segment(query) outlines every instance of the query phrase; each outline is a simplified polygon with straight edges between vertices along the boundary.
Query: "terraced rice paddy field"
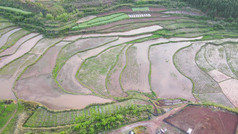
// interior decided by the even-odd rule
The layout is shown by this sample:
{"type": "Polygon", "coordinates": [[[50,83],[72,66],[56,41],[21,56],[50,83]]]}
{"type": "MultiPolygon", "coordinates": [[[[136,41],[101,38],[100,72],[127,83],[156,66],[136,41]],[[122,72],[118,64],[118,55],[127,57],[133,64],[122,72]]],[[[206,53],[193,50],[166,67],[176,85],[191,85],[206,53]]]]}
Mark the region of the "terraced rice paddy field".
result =
{"type": "MultiPolygon", "coordinates": [[[[127,109],[134,105],[142,110],[141,118],[134,117],[131,122],[124,122],[123,125],[141,120],[146,120],[153,112],[151,100],[158,98],[173,99],[180,98],[196,103],[210,102],[232,108],[238,107],[238,43],[238,33],[220,29],[214,29],[214,24],[205,19],[197,19],[198,13],[194,14],[190,14],[186,12],[180,12],[170,11],[164,8],[146,8],[125,8],[81,19],[66,36],[57,38],[47,38],[43,35],[39,33],[34,33],[23,29],[7,21],[0,21],[0,99],[7,99],[37,102],[37,106],[32,113],[26,113],[19,119],[21,123],[20,132],[37,132],[38,129],[47,132],[49,127],[53,129],[64,127],[75,126],[78,118],[83,117],[87,119],[91,119],[93,114],[112,114],[123,109],[127,109]],[[128,17],[127,15],[150,14],[148,15],[139,15],[139,17],[128,17]]],[[[223,128],[222,123],[226,124],[231,119],[233,126],[228,125],[226,129],[222,129],[219,131],[233,132],[237,126],[237,115],[225,112],[210,112],[213,124],[215,116],[219,115],[225,119],[215,126],[223,128]]],[[[190,116],[189,110],[196,111],[208,112],[213,110],[206,108],[189,106],[177,115],[172,117],[165,120],[186,132],[184,125],[181,129],[178,121],[173,121],[186,116],[190,116]]],[[[6,114],[3,111],[12,105],[13,109],[16,107],[14,103],[8,106],[0,103],[0,114],[6,114]]],[[[203,123],[200,127],[204,127],[203,123]]]]}

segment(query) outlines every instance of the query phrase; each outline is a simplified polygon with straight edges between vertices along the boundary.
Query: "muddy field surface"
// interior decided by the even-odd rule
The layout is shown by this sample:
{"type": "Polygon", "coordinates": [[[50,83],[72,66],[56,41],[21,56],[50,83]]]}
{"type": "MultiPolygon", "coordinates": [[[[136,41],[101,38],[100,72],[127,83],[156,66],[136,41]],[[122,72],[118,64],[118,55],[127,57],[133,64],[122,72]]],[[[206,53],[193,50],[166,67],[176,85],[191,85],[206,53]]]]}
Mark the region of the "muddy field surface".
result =
{"type": "Polygon", "coordinates": [[[20,39],[11,47],[5,50],[4,52],[0,53],[0,57],[4,56],[8,56],[11,55],[16,52],[19,47],[25,42],[30,39],[38,35],[37,33],[32,33],[30,34],[25,36],[20,39]]]}
{"type": "Polygon", "coordinates": [[[203,101],[210,100],[208,101],[217,102],[221,102],[218,104],[223,104],[228,106],[232,106],[232,105],[227,98],[223,95],[222,96],[222,91],[218,83],[213,79],[206,73],[199,68],[195,62],[195,57],[197,52],[199,51],[200,47],[204,45],[206,43],[197,42],[199,43],[195,43],[188,47],[182,49],[177,52],[174,56],[174,62],[176,66],[177,69],[184,75],[192,80],[194,84],[194,92],[195,94],[199,94],[199,98],[203,101]],[[215,96],[211,98],[210,94],[212,94],[215,96]],[[218,94],[218,96],[215,95],[218,94]]]}
{"type": "Polygon", "coordinates": [[[120,80],[120,76],[121,72],[126,64],[126,49],[131,45],[127,45],[121,53],[118,58],[118,60],[114,67],[113,68],[107,75],[108,82],[106,83],[106,87],[110,95],[120,97],[127,95],[125,94],[124,93],[122,87],[121,89],[120,80]]]}
{"type": "Polygon", "coordinates": [[[3,68],[1,69],[0,74],[0,86],[1,84],[0,92],[1,90],[0,98],[5,99],[16,99],[15,95],[13,93],[13,89],[14,83],[19,75],[21,74],[25,67],[26,67],[34,62],[37,58],[37,56],[33,55],[26,55],[21,58],[9,64],[3,68]]]}
{"type": "Polygon", "coordinates": [[[176,43],[162,44],[157,46],[153,46],[151,49],[150,53],[151,65],[151,84],[152,88],[160,98],[179,98],[179,97],[188,99],[189,100],[194,100],[194,98],[192,94],[192,85],[191,81],[179,73],[175,67],[173,63],[173,54],[179,49],[186,46],[190,45],[190,42],[179,42],[181,43],[176,43]]]}
{"type": "Polygon", "coordinates": [[[232,103],[235,107],[238,107],[238,96],[237,98],[238,92],[238,80],[236,79],[231,79],[224,81],[218,84],[221,86],[222,90],[224,93],[232,103]]]}
{"type": "Polygon", "coordinates": [[[33,77],[19,80],[16,87],[16,91],[20,99],[24,99],[25,100],[38,102],[46,106],[51,109],[59,110],[72,109],[82,109],[91,104],[111,102],[111,100],[98,97],[94,96],[78,95],[73,95],[64,93],[55,83],[50,74],[44,74],[46,75],[41,75],[38,77],[33,77]]]}
{"type": "Polygon", "coordinates": [[[22,44],[16,52],[15,54],[14,52],[14,54],[7,57],[3,57],[0,61],[0,68],[1,68],[6,65],[10,63],[12,61],[22,56],[26,53],[30,51],[37,43],[37,42],[43,38],[43,36],[41,35],[38,36],[33,38],[29,40],[22,44]]]}
{"type": "Polygon", "coordinates": [[[184,131],[185,133],[190,127],[193,131],[192,134],[225,134],[223,133],[230,134],[234,134],[236,131],[238,120],[238,115],[230,112],[222,111],[217,109],[213,109],[204,107],[196,106],[188,106],[179,112],[165,119],[166,122],[184,131]]]}
{"type": "Polygon", "coordinates": [[[62,47],[68,44],[68,42],[61,42],[57,44],[49,49],[42,57],[37,63],[29,67],[26,71],[27,72],[24,72],[21,78],[35,77],[39,76],[43,74],[47,74],[51,73],[55,65],[57,56],[59,52],[62,47]]]}
{"type": "Polygon", "coordinates": [[[75,76],[79,68],[83,62],[83,61],[78,55],[74,55],[67,61],[58,74],[57,79],[58,81],[64,89],[70,92],[75,93],[79,93],[90,94],[91,92],[90,90],[82,86],[78,81],[75,76]]]}
{"type": "Polygon", "coordinates": [[[0,43],[1,41],[0,47],[2,47],[7,41],[9,37],[10,36],[14,33],[22,29],[20,28],[16,28],[18,29],[14,29],[6,33],[0,37],[0,43]]]}

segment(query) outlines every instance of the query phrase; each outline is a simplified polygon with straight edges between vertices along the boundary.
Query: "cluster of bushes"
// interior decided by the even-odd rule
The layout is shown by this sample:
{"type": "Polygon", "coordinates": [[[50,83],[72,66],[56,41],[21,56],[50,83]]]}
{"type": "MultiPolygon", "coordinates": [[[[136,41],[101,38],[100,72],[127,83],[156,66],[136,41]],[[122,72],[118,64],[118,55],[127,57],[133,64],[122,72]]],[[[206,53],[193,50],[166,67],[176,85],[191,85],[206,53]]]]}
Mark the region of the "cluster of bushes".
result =
{"type": "Polygon", "coordinates": [[[96,112],[91,113],[91,117],[87,117],[81,116],[76,119],[76,121],[77,125],[73,128],[73,131],[75,131],[81,134],[88,134],[86,133],[92,134],[107,131],[111,129],[119,127],[119,126],[127,124],[132,122],[139,121],[147,119],[150,114],[147,110],[152,111],[152,106],[148,105],[132,105],[128,107],[121,107],[120,109],[113,113],[101,113],[94,111],[96,112]]]}

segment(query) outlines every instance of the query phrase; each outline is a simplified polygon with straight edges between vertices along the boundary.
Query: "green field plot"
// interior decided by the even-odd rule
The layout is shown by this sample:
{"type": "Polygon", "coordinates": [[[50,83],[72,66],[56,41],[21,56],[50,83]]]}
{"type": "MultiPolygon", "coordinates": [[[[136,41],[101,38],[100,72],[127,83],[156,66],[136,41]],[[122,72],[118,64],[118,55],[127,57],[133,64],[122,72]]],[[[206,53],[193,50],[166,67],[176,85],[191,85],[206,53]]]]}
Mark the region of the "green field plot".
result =
{"type": "Polygon", "coordinates": [[[118,111],[130,108],[131,107],[135,106],[142,109],[152,111],[152,107],[148,105],[140,104],[138,103],[144,103],[144,101],[132,99],[133,100],[128,100],[123,102],[98,106],[92,106],[88,108],[81,110],[77,110],[67,111],[57,112],[49,111],[42,107],[37,108],[37,109],[34,113],[27,121],[24,126],[27,127],[50,127],[67,125],[74,124],[79,122],[83,122],[87,120],[89,120],[95,117],[95,115],[114,114],[118,113],[118,111]]]}
{"type": "Polygon", "coordinates": [[[129,19],[129,16],[127,14],[123,13],[118,13],[116,14],[109,15],[107,16],[97,17],[89,21],[79,24],[79,25],[72,28],[74,30],[78,30],[86,28],[95,26],[102,25],[118,21],[126,19],[129,19]]]}
{"type": "Polygon", "coordinates": [[[137,8],[132,8],[132,11],[150,11],[148,7],[139,7],[137,8]]]}
{"type": "Polygon", "coordinates": [[[30,32],[23,29],[21,30],[20,30],[16,32],[9,36],[7,41],[0,49],[0,53],[6,49],[12,46],[21,38],[30,33],[30,32]]]}
{"type": "Polygon", "coordinates": [[[106,76],[109,71],[114,64],[115,64],[117,57],[120,53],[124,45],[115,47],[109,49],[94,57],[88,59],[84,62],[80,68],[78,77],[81,82],[86,85],[90,88],[103,95],[107,94],[107,91],[105,86],[105,82],[106,76]]]}
{"type": "Polygon", "coordinates": [[[4,11],[11,12],[18,14],[25,15],[30,15],[33,13],[19,9],[15,8],[9,7],[0,6],[0,10],[4,11]]]}
{"type": "Polygon", "coordinates": [[[16,108],[16,105],[14,103],[8,104],[6,104],[2,101],[0,101],[0,118],[1,116],[0,121],[0,128],[2,128],[7,122],[14,112],[16,108]]]}

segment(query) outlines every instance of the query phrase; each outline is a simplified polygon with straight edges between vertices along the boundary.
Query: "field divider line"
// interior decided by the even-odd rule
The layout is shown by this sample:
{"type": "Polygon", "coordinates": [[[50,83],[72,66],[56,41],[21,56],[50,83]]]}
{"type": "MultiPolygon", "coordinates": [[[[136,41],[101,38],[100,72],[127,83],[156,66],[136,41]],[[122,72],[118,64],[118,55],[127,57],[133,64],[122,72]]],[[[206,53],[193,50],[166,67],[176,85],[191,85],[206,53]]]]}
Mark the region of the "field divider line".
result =
{"type": "MultiPolygon", "coordinates": [[[[56,59],[56,64],[52,72],[52,75],[54,80],[59,88],[60,88],[66,93],[72,94],[75,95],[79,95],[79,93],[76,93],[70,92],[64,89],[57,79],[58,73],[62,68],[67,61],[67,60],[76,55],[83,52],[87,52],[87,51],[95,49],[105,45],[116,41],[120,39],[118,38],[116,38],[116,39],[105,43],[96,47],[88,49],[81,51],[78,52],[74,54],[67,59],[64,60],[61,65],[59,65],[58,69],[56,69],[57,65],[57,61],[56,59]]],[[[81,39],[81,38],[78,39],[68,44],[61,48],[60,53],[59,51],[58,56],[63,50],[65,48],[69,45],[70,45],[81,39]]],[[[77,77],[77,72],[75,76],[78,81],[79,81],[77,77]]],[[[81,93],[80,94],[84,95],[88,95],[90,94],[85,94],[81,93]]],[[[89,37],[87,38],[85,39],[87,39],[91,38],[89,37]]],[[[80,65],[81,68],[81,66],[84,62],[80,65]]],[[[82,85],[80,82],[78,83],[82,85]]],[[[80,59],[82,59],[81,56],[80,59]]],[[[91,88],[90,90],[92,91],[91,88]]],[[[62,41],[64,41],[63,39],[62,41]]]]}
{"type": "Polygon", "coordinates": [[[5,32],[1,33],[0,38],[5,34],[8,32],[18,28],[17,26],[13,25],[12,26],[8,26],[4,28],[0,29],[1,30],[7,29],[8,28],[12,28],[10,30],[5,32]]]}

